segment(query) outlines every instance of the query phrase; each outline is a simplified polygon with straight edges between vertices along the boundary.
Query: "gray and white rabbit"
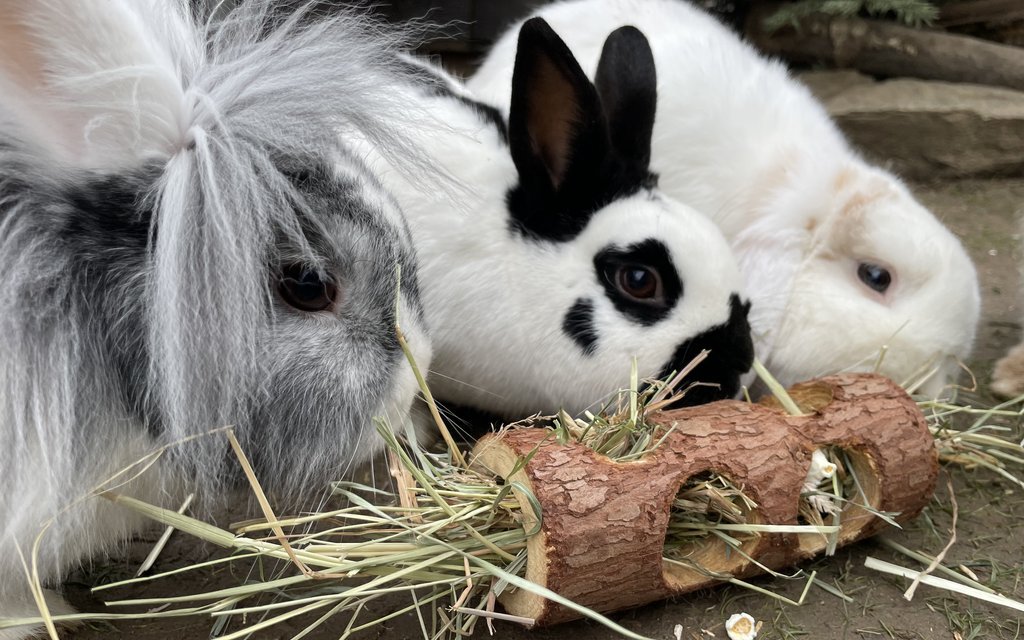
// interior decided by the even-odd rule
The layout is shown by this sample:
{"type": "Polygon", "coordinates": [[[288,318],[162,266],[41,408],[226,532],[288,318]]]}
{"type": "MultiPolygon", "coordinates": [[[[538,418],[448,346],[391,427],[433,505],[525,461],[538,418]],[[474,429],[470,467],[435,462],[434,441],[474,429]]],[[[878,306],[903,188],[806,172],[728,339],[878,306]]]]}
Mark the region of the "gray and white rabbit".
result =
{"type": "MultiPolygon", "coordinates": [[[[0,506],[0,619],[38,616],[18,552],[30,557],[34,538],[54,518],[41,541],[37,564],[42,582],[52,587],[77,562],[110,548],[141,525],[139,519],[97,497],[68,505],[156,448],[232,424],[264,481],[286,492],[318,485],[378,451],[375,416],[406,422],[417,387],[393,331],[397,310],[419,365],[429,367],[430,355],[409,233],[399,207],[345,140],[368,140],[409,170],[426,168],[400,131],[409,109],[388,90],[403,72],[379,28],[349,13],[284,12],[253,0],[215,21],[185,0],[3,0],[0,4],[0,466],[4,481],[0,506]]],[[[140,478],[123,475],[107,486],[166,505],[186,483],[215,490],[232,477],[233,465],[222,433],[172,447],[140,478]]],[[[2,640],[25,638],[31,627],[0,628],[2,640]]],[[[69,611],[56,593],[47,594],[51,614],[69,611]]]]}
{"type": "Polygon", "coordinates": [[[404,90],[410,104],[422,103],[432,116],[409,135],[430,154],[435,164],[466,187],[456,193],[426,193],[382,162],[371,162],[407,213],[420,261],[421,289],[435,346],[430,387],[443,401],[508,419],[564,408],[572,413],[599,406],[618,390],[628,387],[631,359],[636,356],[640,377],[664,376],[683,367],[704,348],[712,354],[687,379],[710,384],[692,388],[682,402],[693,404],[734,395],[753,358],[746,303],[740,296],[740,273],[724,237],[708,219],[662,194],[649,167],[651,131],[655,121],[656,73],[647,42],[636,29],[619,29],[606,39],[595,83],[588,80],[569,50],[542,19],[523,24],[512,84],[512,109],[507,125],[496,109],[476,101],[456,80],[423,60],[406,59],[423,78],[404,90]]]}
{"type": "MultiPolygon", "coordinates": [[[[711,217],[723,231],[737,255],[752,304],[751,320],[758,357],[786,384],[841,370],[871,370],[880,359],[880,371],[900,382],[915,383],[936,371],[919,389],[937,395],[955,376],[972,346],[981,304],[975,269],[957,238],[923,207],[894,175],[866,163],[852,150],[818,101],[777,62],[767,60],[703,10],[681,0],[572,0],[544,5],[535,12],[560,32],[591,78],[606,35],[622,25],[634,25],[648,37],[659,69],[658,118],[654,128],[651,165],[665,193],[711,217]]],[[[502,36],[467,86],[482,99],[508,106],[518,23],[502,36]]]]}

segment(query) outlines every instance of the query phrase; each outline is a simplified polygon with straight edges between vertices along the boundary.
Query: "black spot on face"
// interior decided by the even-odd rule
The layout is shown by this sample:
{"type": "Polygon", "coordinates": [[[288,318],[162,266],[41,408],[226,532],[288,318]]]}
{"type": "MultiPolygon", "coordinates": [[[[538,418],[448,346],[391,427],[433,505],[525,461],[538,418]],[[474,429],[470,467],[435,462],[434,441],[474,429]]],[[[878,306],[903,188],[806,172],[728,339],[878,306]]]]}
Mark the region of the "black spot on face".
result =
{"type": "Polygon", "coordinates": [[[748,319],[750,304],[741,302],[735,294],[730,299],[730,316],[727,321],[708,330],[679,346],[671,359],[663,368],[658,377],[664,379],[673,372],[678,372],[703,350],[710,350],[709,357],[696,367],[690,376],[691,380],[709,384],[715,386],[697,386],[690,389],[680,401],[680,406],[691,406],[733,397],[739,392],[740,377],[750,369],[753,361],[754,351],[748,319]]]}
{"type": "Polygon", "coordinates": [[[608,297],[619,312],[645,326],[650,326],[667,317],[683,294],[683,285],[667,248],[659,240],[649,239],[622,249],[613,246],[603,249],[594,257],[594,267],[608,297]]]}
{"type": "Polygon", "coordinates": [[[593,319],[594,308],[591,300],[581,298],[577,300],[567,313],[563,321],[563,331],[579,345],[585,355],[592,355],[596,349],[597,335],[593,319]]]}

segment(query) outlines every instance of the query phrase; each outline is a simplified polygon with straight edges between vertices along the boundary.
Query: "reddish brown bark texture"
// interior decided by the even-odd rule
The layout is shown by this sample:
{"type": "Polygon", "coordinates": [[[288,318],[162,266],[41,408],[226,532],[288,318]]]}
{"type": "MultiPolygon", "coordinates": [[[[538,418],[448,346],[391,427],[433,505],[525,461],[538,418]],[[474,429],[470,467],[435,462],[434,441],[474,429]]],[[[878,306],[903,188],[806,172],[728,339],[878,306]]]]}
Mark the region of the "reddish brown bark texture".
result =
{"type": "MultiPolygon", "coordinates": [[[[658,413],[651,420],[673,430],[657,450],[638,462],[616,463],[579,444],[562,445],[545,438],[545,430],[521,429],[484,437],[474,451],[475,462],[505,478],[517,462],[536,450],[527,464],[509,479],[528,486],[542,506],[542,528],[529,542],[527,578],[594,610],[606,612],[635,606],[709,586],[715,581],[698,573],[662,563],[662,554],[672,501],[684,481],[705,471],[714,471],[727,477],[758,505],[751,520],[774,524],[797,524],[799,497],[813,450],[832,444],[848,450],[873,508],[900,513],[900,521],[915,517],[932,496],[937,474],[937,453],[924,418],[915,403],[892,381],[872,374],[845,374],[797,385],[792,392],[809,414],[789,417],[776,407],[729,401],[658,413]]],[[[822,551],[826,541],[819,535],[763,534],[747,546],[747,552],[763,564],[774,567],[788,566],[822,551]]],[[[520,589],[501,598],[506,610],[547,625],[579,617],[573,612],[520,589]]],[[[848,507],[841,517],[840,545],[871,535],[886,525],[863,509],[848,507]]],[[[758,572],[758,568],[733,552],[728,560],[720,546],[695,550],[704,565],[739,576],[758,572]]]]}

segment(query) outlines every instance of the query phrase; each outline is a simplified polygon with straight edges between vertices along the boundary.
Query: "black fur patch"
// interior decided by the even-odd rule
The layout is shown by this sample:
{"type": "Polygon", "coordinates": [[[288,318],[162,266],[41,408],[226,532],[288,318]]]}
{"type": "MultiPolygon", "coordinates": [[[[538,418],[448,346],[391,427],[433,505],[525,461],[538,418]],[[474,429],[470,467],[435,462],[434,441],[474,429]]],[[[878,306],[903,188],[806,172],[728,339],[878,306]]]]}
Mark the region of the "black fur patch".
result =
{"type": "Polygon", "coordinates": [[[615,153],[622,159],[626,159],[636,181],[642,182],[647,179],[651,153],[651,145],[657,105],[657,82],[655,62],[647,38],[633,26],[624,26],[612,32],[605,42],[595,77],[595,86],[600,96],[609,126],[609,136],[615,153]]]}
{"type": "Polygon", "coordinates": [[[500,110],[491,105],[471,99],[452,91],[445,78],[432,72],[427,66],[411,63],[401,57],[398,61],[400,67],[411,77],[422,83],[423,87],[427,89],[431,95],[452,98],[476,113],[483,122],[492,126],[499,133],[501,140],[507,144],[508,138],[508,126],[500,110]]]}
{"type": "Polygon", "coordinates": [[[507,124],[499,110],[492,106],[468,98],[464,96],[453,93],[449,91],[446,95],[457,100],[465,106],[475,111],[484,123],[491,125],[498,133],[502,141],[506,144],[508,143],[508,129],[507,124]]]}
{"type": "Polygon", "coordinates": [[[614,201],[634,195],[642,190],[657,187],[657,176],[649,171],[642,180],[638,181],[611,158],[606,158],[606,162],[597,163],[586,183],[569,184],[557,193],[542,191],[521,182],[511,189],[506,196],[506,203],[510,214],[509,227],[512,232],[532,240],[555,242],[567,242],[572,240],[586,228],[594,214],[614,201]]]}
{"type": "Polygon", "coordinates": [[[683,293],[683,285],[667,248],[661,241],[649,239],[622,249],[612,246],[602,250],[594,257],[594,267],[608,297],[619,312],[645,326],[650,326],[664,319],[669,315],[683,293]],[[655,270],[661,278],[663,289],[663,296],[661,300],[648,302],[641,302],[624,294],[616,285],[616,275],[621,267],[642,266],[655,270]]]}
{"type": "Polygon", "coordinates": [[[144,281],[132,276],[145,272],[151,231],[152,208],[147,196],[160,168],[153,166],[134,174],[124,175],[99,175],[77,184],[64,193],[69,214],[59,217],[64,223],[58,235],[67,245],[75,248],[75,296],[86,303],[80,310],[90,316],[90,323],[107,328],[103,336],[107,342],[105,352],[111,354],[111,362],[129,410],[141,420],[152,435],[158,436],[162,430],[159,411],[148,396],[149,353],[146,344],[144,312],[142,306],[144,281]],[[135,300],[139,303],[126,308],[123,300],[135,300]]]}
{"type": "Polygon", "coordinates": [[[593,318],[594,306],[591,300],[581,298],[577,300],[567,313],[563,321],[562,330],[579,345],[585,355],[591,355],[595,352],[598,336],[594,324],[593,318]]]}
{"type": "Polygon", "coordinates": [[[742,303],[735,294],[730,299],[730,317],[727,322],[710,329],[679,346],[672,358],[662,369],[659,378],[664,378],[674,371],[678,372],[705,348],[710,351],[709,357],[696,367],[690,376],[689,380],[716,385],[692,387],[680,401],[680,406],[691,406],[733,397],[739,392],[740,377],[749,370],[753,361],[754,351],[747,317],[751,303],[742,303]]]}
{"type": "MultiPolygon", "coordinates": [[[[31,203],[25,210],[31,213],[43,234],[65,247],[72,264],[67,283],[53,283],[49,291],[39,293],[40,298],[62,295],[65,313],[77,313],[87,325],[105,328],[96,335],[104,342],[100,345],[80,345],[84,349],[90,348],[111,356],[108,364],[115,376],[127,408],[143,422],[151,434],[158,435],[161,430],[158,411],[149,400],[147,390],[149,361],[141,302],[146,296],[141,290],[145,283],[137,274],[145,273],[151,232],[152,208],[147,196],[161,169],[154,164],[127,174],[81,174],[81,179],[61,184],[44,180],[31,184],[10,179],[0,180],[0,200],[6,197],[31,203]],[[125,305],[124,300],[139,301],[133,305],[125,305]]],[[[0,206],[0,219],[8,212],[0,206]]]]}
{"type": "Polygon", "coordinates": [[[75,211],[75,215],[68,216],[63,231],[64,236],[100,258],[105,254],[127,254],[138,260],[148,245],[152,209],[145,201],[146,191],[156,179],[157,171],[151,170],[135,175],[99,176],[67,192],[68,202],[75,211]]]}

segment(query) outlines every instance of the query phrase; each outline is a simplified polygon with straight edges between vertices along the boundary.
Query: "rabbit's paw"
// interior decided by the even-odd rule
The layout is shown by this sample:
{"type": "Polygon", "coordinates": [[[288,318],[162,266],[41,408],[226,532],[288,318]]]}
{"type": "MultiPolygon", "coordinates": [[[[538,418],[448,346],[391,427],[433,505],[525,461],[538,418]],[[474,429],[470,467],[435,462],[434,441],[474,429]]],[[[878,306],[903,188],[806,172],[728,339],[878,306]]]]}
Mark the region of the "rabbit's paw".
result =
{"type": "Polygon", "coordinates": [[[1011,398],[1024,395],[1024,340],[1014,347],[1001,359],[995,365],[991,387],[992,393],[998,397],[1011,398]]]}

